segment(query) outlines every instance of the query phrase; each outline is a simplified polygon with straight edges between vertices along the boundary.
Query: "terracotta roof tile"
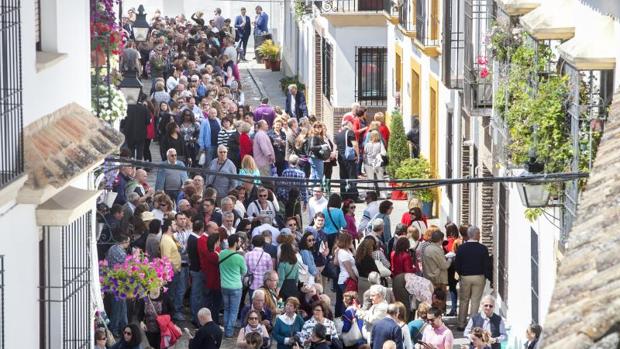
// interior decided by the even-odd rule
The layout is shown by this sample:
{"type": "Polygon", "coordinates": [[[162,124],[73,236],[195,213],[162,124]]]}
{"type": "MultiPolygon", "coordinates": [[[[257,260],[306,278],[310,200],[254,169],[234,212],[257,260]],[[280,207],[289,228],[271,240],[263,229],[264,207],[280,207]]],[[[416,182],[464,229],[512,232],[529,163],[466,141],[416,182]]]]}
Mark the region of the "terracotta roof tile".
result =
{"type": "Polygon", "coordinates": [[[33,188],[42,188],[48,185],[55,187],[60,187],[100,161],[113,152],[122,144],[124,138],[122,134],[115,130],[103,121],[93,116],[91,112],[75,103],[71,103],[40,119],[29,125],[24,129],[25,159],[25,168],[29,175],[26,184],[33,188]]]}
{"type": "Polygon", "coordinates": [[[620,92],[614,96],[610,112],[586,189],[582,194],[575,223],[571,231],[567,251],[559,266],[554,292],[544,326],[542,348],[561,349],[598,348],[614,340],[617,346],[618,336],[610,335],[620,330],[620,259],[618,255],[620,244],[620,236],[618,232],[618,222],[620,218],[620,142],[620,92]]]}

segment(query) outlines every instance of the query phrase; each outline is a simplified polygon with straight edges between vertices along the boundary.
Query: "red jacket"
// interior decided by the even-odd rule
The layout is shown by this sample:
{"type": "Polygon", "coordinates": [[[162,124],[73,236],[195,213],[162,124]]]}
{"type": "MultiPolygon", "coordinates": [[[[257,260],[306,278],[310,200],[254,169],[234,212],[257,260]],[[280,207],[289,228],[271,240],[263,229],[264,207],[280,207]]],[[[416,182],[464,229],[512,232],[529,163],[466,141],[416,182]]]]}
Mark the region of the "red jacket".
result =
{"type": "Polygon", "coordinates": [[[393,250],[390,257],[391,261],[392,278],[398,275],[402,273],[414,273],[418,270],[413,266],[413,261],[411,255],[407,252],[399,252],[397,255],[393,250]]]}
{"type": "Polygon", "coordinates": [[[253,146],[252,140],[250,138],[248,134],[241,133],[239,138],[240,158],[241,162],[242,161],[245,155],[251,155],[253,154],[252,150],[253,146]]]}
{"type": "Polygon", "coordinates": [[[152,140],[155,138],[155,116],[151,113],[149,111],[150,119],[150,123],[147,125],[146,130],[147,139],[152,140]]]}
{"type": "Polygon", "coordinates": [[[198,239],[197,248],[198,254],[199,256],[200,268],[204,276],[205,282],[205,287],[208,289],[217,290],[221,288],[219,268],[219,257],[217,253],[208,251],[207,244],[207,236],[203,235],[198,239]]]}
{"type": "MultiPolygon", "coordinates": [[[[413,221],[412,218],[411,214],[408,212],[404,212],[401,218],[401,223],[407,226],[407,227],[411,225],[413,221]]],[[[421,220],[423,221],[426,227],[428,227],[427,218],[426,216],[423,216],[421,220]]]]}
{"type": "Polygon", "coordinates": [[[168,348],[174,345],[182,335],[181,331],[178,328],[171,320],[170,315],[158,315],[156,319],[160,329],[161,340],[160,343],[160,348],[168,348]]]}
{"type": "Polygon", "coordinates": [[[386,144],[384,144],[387,151],[390,134],[389,128],[384,124],[381,124],[378,130],[382,137],[385,143],[386,144]]]}

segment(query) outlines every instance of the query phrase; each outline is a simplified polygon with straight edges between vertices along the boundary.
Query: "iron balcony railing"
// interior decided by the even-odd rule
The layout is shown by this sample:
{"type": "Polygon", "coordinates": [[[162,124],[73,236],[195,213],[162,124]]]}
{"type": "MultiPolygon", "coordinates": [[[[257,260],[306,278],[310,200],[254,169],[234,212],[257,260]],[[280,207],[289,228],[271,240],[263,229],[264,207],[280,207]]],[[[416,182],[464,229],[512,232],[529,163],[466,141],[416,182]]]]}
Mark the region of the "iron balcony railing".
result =
{"type": "Polygon", "coordinates": [[[319,2],[315,2],[321,11],[326,13],[333,12],[380,12],[384,11],[385,7],[384,0],[324,0],[319,2]]]}
{"type": "Polygon", "coordinates": [[[23,174],[24,170],[23,137],[23,111],[22,88],[21,24],[20,19],[20,0],[7,0],[2,2],[2,6],[0,10],[0,35],[2,43],[0,50],[0,180],[0,189],[7,185],[23,174]]]}
{"type": "Polygon", "coordinates": [[[415,0],[401,0],[401,4],[398,9],[399,25],[405,30],[413,33],[416,29],[415,24],[415,17],[414,13],[415,5],[414,6],[415,0]]]}
{"type": "Polygon", "coordinates": [[[442,78],[445,86],[454,89],[463,89],[464,79],[464,61],[465,39],[464,25],[463,0],[443,0],[444,15],[443,28],[443,45],[442,54],[443,74],[442,78]]]}
{"type": "Polygon", "coordinates": [[[415,3],[415,23],[416,39],[425,46],[439,46],[440,42],[440,29],[439,25],[440,23],[438,15],[439,13],[439,0],[417,0],[415,3]]]}
{"type": "Polygon", "coordinates": [[[386,15],[391,17],[395,17],[399,16],[399,7],[398,0],[383,0],[384,7],[383,9],[386,15]]]}
{"type": "Polygon", "coordinates": [[[490,25],[494,17],[494,9],[492,0],[464,0],[464,38],[465,42],[464,57],[464,89],[463,87],[465,109],[473,116],[490,116],[493,99],[492,79],[490,75],[491,64],[490,59],[486,54],[485,37],[487,33],[487,29],[490,25]]]}

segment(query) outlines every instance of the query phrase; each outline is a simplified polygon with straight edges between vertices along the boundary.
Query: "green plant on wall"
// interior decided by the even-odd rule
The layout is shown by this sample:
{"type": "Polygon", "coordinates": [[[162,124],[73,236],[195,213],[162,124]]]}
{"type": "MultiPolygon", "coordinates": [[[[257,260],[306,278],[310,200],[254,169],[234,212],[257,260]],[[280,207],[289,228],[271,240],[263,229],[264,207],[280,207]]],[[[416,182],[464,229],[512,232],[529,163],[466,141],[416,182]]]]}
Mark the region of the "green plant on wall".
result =
{"type": "Polygon", "coordinates": [[[403,121],[402,114],[396,109],[391,113],[390,132],[390,140],[388,146],[388,154],[389,162],[387,168],[388,174],[393,178],[400,178],[396,175],[396,171],[402,162],[409,157],[409,153],[403,121]]]}
{"type": "MultiPolygon", "coordinates": [[[[399,167],[395,171],[396,178],[401,179],[431,179],[431,171],[430,164],[425,158],[410,158],[402,161],[399,167]]],[[[420,189],[418,190],[414,190],[414,196],[421,200],[423,202],[433,202],[433,195],[431,189],[420,189]]]]}

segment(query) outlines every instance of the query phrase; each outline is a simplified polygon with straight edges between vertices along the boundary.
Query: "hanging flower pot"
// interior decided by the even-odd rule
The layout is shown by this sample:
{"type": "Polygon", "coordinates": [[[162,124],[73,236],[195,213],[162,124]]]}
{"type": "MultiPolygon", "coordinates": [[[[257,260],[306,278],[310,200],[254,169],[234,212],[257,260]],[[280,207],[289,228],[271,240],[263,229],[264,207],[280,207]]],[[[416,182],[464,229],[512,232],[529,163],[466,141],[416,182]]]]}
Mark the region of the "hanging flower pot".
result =
{"type": "Polygon", "coordinates": [[[106,65],[107,63],[107,57],[105,53],[103,51],[99,50],[93,50],[95,51],[91,51],[91,64],[96,67],[102,67],[106,65]]]}

